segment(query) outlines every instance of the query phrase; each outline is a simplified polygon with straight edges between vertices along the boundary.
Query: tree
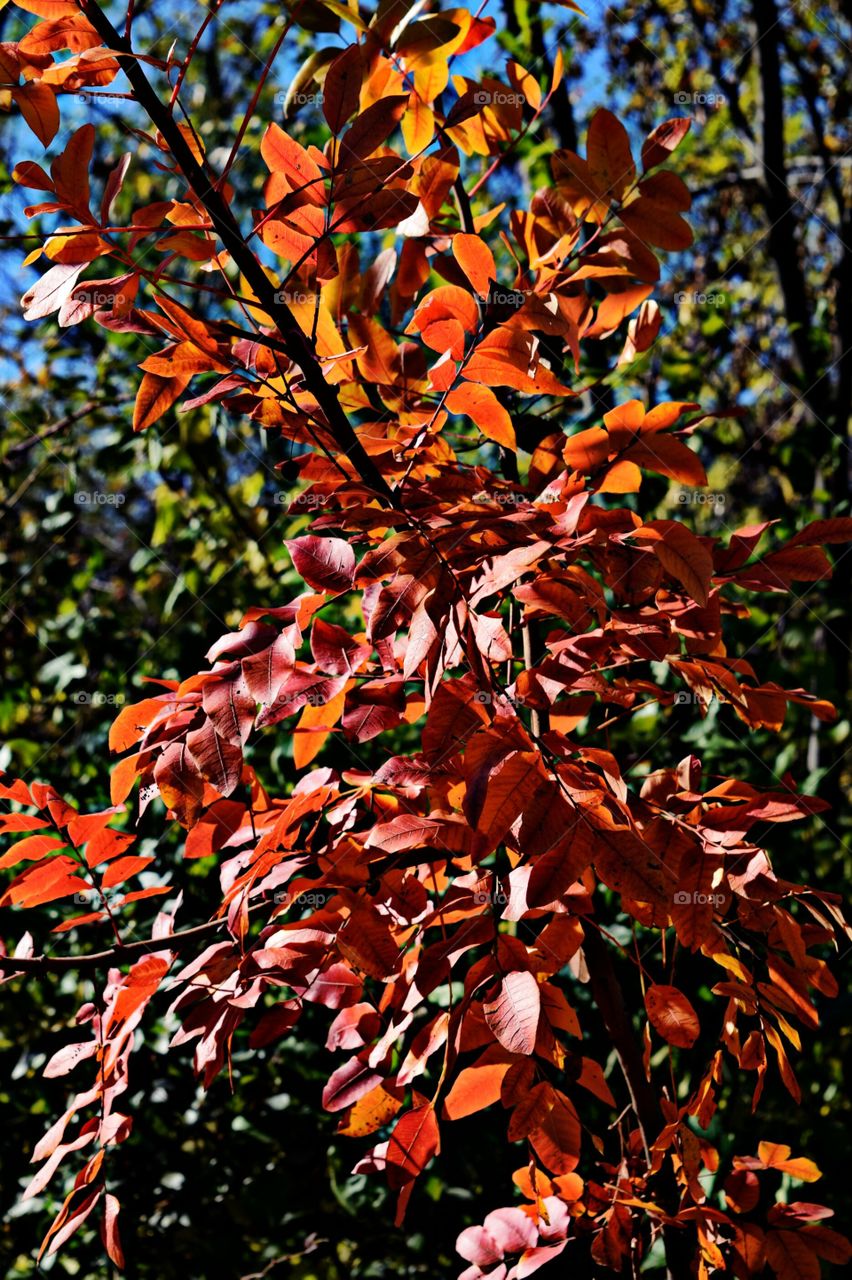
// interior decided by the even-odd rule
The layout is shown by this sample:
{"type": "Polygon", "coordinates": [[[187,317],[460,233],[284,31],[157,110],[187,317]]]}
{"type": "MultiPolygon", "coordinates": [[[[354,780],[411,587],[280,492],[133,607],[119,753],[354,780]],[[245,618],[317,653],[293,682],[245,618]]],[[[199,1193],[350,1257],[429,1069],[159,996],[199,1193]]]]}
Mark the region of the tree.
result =
{"type": "Polygon", "coordinates": [[[542,86],[533,69],[510,59],[504,81],[484,70],[495,21],[462,9],[422,16],[390,3],[371,14],[330,2],[296,6],[274,39],[231,145],[207,149],[181,93],[214,16],[212,9],[181,62],[157,58],[132,7],[121,32],[92,0],[25,0],[42,21],[2,54],[12,100],[42,143],[57,135],[61,95],[97,100],[121,74],[129,84],[136,138],[157,157],[141,183],[128,154],[92,189],[93,124],[80,126],[49,167],[19,163],[15,181],[42,194],[30,215],[59,218],[39,249],[52,264],[24,296],[25,319],[96,325],[144,348],[132,426],[145,433],[173,409],[217,404],[285,442],[300,485],[291,504],[292,597],[270,592],[208,650],[206,667],[122,708],[112,727],[111,806],[85,813],[48,784],[9,779],[2,829],[17,836],[1,863],[14,870],[1,901],[71,939],[67,955],[25,933],[0,968],[26,990],[43,975],[65,971],[92,979],[77,1035],[47,1062],[48,1079],[79,1069],[86,1081],[33,1153],[41,1165],[25,1194],[37,1195],[61,1167],[78,1171],[41,1248],[48,1255],[96,1220],[110,1260],[123,1265],[111,1168],[135,1121],[127,1108],[137,1032],[168,991],[176,1046],[195,1041],[194,1066],[206,1087],[228,1066],[236,1042],[263,1053],[321,1008],[333,1011],[326,1047],[343,1055],[322,1094],[343,1135],[374,1140],[356,1165],[394,1193],[398,1225],[451,1125],[501,1102],[517,1152],[517,1202],[458,1235],[467,1277],[527,1275],[568,1250],[579,1273],[632,1273],[641,1258],[677,1277],[729,1269],[739,1276],[810,1274],[849,1255],[822,1206],[776,1197],[778,1175],[809,1183],[820,1176],[814,1162],[773,1139],[749,1155],[719,1151],[708,1132],[737,1072],[753,1072],[755,1107],[769,1075],[800,1100],[789,1052],[818,1021],[816,998],[837,992],[822,952],[846,929],[834,895],[776,874],[771,857],[775,824],[816,817],[827,807],[784,774],[770,790],[734,776],[706,778],[698,758],[636,749],[631,727],[646,707],[719,706],[750,729],[780,730],[791,704],[826,722],[834,710],[812,692],[767,681],[727,645],[752,596],[831,578],[825,545],[849,540],[852,520],[826,517],[774,542],[766,524],[739,529],[726,542],[638,512],[648,473],[692,490],[707,483],[695,431],[710,415],[692,401],[627,399],[572,431],[612,373],[652,347],[661,326],[654,294],[662,254],[689,249],[689,190],[670,164],[690,122],[666,119],[635,150],[625,126],[605,107],[591,117],[583,156],[567,145],[551,153],[538,190],[506,216],[489,202],[503,166],[560,92],[561,56],[542,86]],[[276,54],[298,29],[341,35],[302,63],[283,105],[322,104],[323,147],[273,121],[242,160],[276,54]],[[136,843],[165,819],[180,839],[174,866],[136,843]],[[270,739],[289,747],[285,777],[268,754],[270,739]],[[168,894],[170,903],[151,920],[144,905],[168,894]],[[723,1206],[705,1184],[720,1173],[723,1206]]]}

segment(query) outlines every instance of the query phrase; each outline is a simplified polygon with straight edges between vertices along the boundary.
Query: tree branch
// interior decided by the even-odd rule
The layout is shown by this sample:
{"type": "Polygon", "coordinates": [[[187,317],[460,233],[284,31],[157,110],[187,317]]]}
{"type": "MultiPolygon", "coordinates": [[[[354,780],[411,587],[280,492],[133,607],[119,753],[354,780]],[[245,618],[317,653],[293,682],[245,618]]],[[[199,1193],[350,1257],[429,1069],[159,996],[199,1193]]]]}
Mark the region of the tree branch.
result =
{"type": "Polygon", "coordinates": [[[0,972],[12,975],[31,973],[79,971],[107,967],[160,951],[178,949],[188,942],[214,933],[225,925],[225,919],[217,919],[175,933],[161,939],[145,939],[120,945],[103,951],[76,956],[50,956],[45,954],[29,957],[0,956],[0,972]]]}
{"type": "MultiPolygon", "coordinates": [[[[641,1050],[624,1002],[624,997],[607,944],[593,926],[585,930],[584,948],[592,994],[616,1053],[638,1123],[647,1159],[650,1164],[650,1149],[664,1123],[659,1101],[653,1086],[646,1075],[641,1050]]],[[[663,1227],[668,1280],[689,1280],[695,1249],[694,1233],[687,1229],[668,1225],[663,1227]]],[[[665,1163],[656,1177],[660,1203],[673,1217],[677,1212],[681,1196],[673,1170],[669,1163],[665,1163]]]]}
{"type": "Polygon", "coordinates": [[[358,438],[339,402],[337,389],[328,383],[308,337],[303,333],[289,307],[279,299],[274,283],[269,280],[259,260],[249,247],[230,208],[218,190],[210,184],[203,168],[196,159],[172,114],[155,92],[127,40],[119,34],[94,0],[78,0],[85,16],[117,58],[134,91],[136,98],[162,136],[189,185],[206,210],[223,245],[246,280],[264,312],[270,316],[281,334],[288,355],[302,370],[305,386],[323,411],[336,442],[365,483],[390,505],[395,505],[390,487],[358,438]]]}

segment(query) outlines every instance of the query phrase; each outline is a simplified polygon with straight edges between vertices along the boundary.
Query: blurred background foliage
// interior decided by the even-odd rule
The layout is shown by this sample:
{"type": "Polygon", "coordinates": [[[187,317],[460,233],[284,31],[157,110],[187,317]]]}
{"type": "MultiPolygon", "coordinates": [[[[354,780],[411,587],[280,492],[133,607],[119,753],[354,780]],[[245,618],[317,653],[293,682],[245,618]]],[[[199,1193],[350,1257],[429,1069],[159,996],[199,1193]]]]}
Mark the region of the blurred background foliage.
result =
{"type": "MultiPolygon", "coordinates": [[[[665,321],[653,350],[606,376],[564,419],[567,431],[599,422],[603,412],[627,397],[692,400],[721,415],[699,429],[710,492],[693,495],[647,480],[640,497],[642,513],[681,518],[697,531],[722,533],[769,518],[783,535],[816,518],[850,513],[849,409],[852,380],[852,172],[847,64],[852,28],[849,0],[777,7],[774,0],[623,0],[611,7],[588,2],[586,15],[520,0],[487,0],[503,51],[544,78],[559,46],[568,72],[553,107],[496,176],[487,201],[528,204],[555,147],[579,147],[593,108],[605,103],[620,114],[636,139],[669,115],[691,115],[695,124],[677,164],[694,195],[695,246],[668,260],[657,292],[665,321]]],[[[59,331],[52,320],[24,326],[17,298],[35,277],[23,267],[26,199],[8,177],[15,162],[41,153],[12,115],[0,135],[0,398],[1,608],[0,768],[51,781],[83,807],[106,804],[106,733],[119,704],[143,696],[143,677],[179,677],[199,668],[207,647],[252,604],[277,604],[295,583],[281,539],[298,527],[284,512],[293,493],[285,444],[214,405],[167,417],[142,437],[129,429],[140,354],[137,337],[109,335],[92,324],[59,331]]],[[[196,1088],[184,1050],[166,1056],[167,1028],[154,1026],[135,1055],[135,1136],[117,1155],[129,1275],[149,1278],[451,1276],[458,1270],[452,1243],[461,1227],[508,1198],[509,1177],[499,1117],[490,1111],[448,1129],[444,1155],[397,1232],[381,1186],[349,1174],[357,1151],[318,1106],[328,1069],[323,1012],[313,1009],[295,1037],[259,1054],[236,1041],[231,1082],[220,1078],[206,1095],[196,1088]]],[[[758,597],[751,618],[732,629],[731,644],[767,678],[817,692],[841,709],[837,723],[819,728],[799,709],[777,735],[747,732],[726,708],[701,719],[695,706],[651,709],[610,730],[610,745],[636,776],[694,751],[710,775],[723,771],[772,787],[786,773],[832,802],[833,812],[776,840],[777,869],[839,891],[852,877],[849,809],[850,551],[839,550],[834,579],[789,597],[758,597]]],[[[40,1067],[69,1036],[68,1015],[86,996],[86,983],[50,976],[4,996],[0,1040],[0,1213],[0,1264],[8,1277],[32,1275],[44,1202],[17,1203],[32,1146],[64,1103],[64,1082],[42,1080],[40,1067]]],[[[750,1091],[733,1085],[710,1135],[725,1154],[754,1152],[758,1138],[783,1139],[789,1132],[826,1173],[822,1197],[839,1211],[849,1208],[848,1135],[851,1108],[841,1080],[852,1008],[845,995],[825,1004],[823,1022],[797,1062],[804,1102],[797,1118],[776,1078],[764,1096],[759,1125],[750,1116],[750,1091]]],[[[282,7],[239,0],[222,6],[193,65],[184,96],[215,166],[218,147],[227,147],[282,20],[282,7]]],[[[246,137],[234,182],[249,195],[262,181],[256,144],[267,121],[282,118],[284,95],[298,65],[318,43],[341,44],[335,14],[309,0],[300,11],[311,30],[287,42],[246,137]]],[[[96,180],[130,148],[135,199],[160,197],[168,182],[153,170],[151,149],[128,133],[129,103],[102,98],[82,109],[63,102],[63,137],[87,117],[97,123],[96,180]]],[[[137,3],[138,41],[184,49],[203,8],[180,15],[164,0],[137,3]]],[[[81,1235],[50,1272],[107,1280],[99,1240],[81,1235]]],[[[181,919],[188,923],[214,908],[216,868],[194,863],[181,919]]],[[[271,785],[286,786],[289,747],[275,740],[264,746],[271,785]]],[[[320,137],[318,107],[307,101],[289,123],[299,137],[320,137]]],[[[0,11],[0,39],[17,39],[31,23],[10,5],[0,11]]],[[[150,823],[146,837],[168,861],[179,842],[150,823]]],[[[619,348],[600,344],[597,373],[613,368],[619,348]]],[[[336,740],[321,762],[349,764],[336,740]]]]}

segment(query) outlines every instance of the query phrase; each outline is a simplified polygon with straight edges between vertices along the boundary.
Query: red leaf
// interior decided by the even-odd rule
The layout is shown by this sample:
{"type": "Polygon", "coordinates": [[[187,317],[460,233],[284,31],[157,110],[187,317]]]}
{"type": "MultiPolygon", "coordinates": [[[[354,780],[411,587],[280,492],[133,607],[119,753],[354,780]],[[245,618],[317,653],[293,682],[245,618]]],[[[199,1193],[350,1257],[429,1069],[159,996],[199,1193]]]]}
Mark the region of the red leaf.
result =
{"type": "Polygon", "coordinates": [[[296,570],[309,585],[316,590],[338,593],[349,590],[353,584],[355,571],[355,558],[353,549],[349,544],[338,538],[326,538],[308,535],[287,542],[296,570]]]}
{"type": "Polygon", "coordinates": [[[238,785],[241,777],[243,760],[241,747],[230,742],[218,734],[211,719],[205,719],[204,725],[187,736],[187,746],[203,777],[213,785],[222,796],[228,797],[238,785]]]}
{"type": "MultiPolygon", "coordinates": [[[[217,734],[224,742],[239,750],[246,742],[253,726],[255,711],[255,702],[247,690],[241,668],[236,665],[221,676],[215,675],[205,682],[202,695],[202,705],[217,734]]],[[[221,764],[215,766],[211,758],[216,746],[205,739],[197,739],[197,746],[208,764],[220,768],[220,778],[227,783],[233,776],[236,765],[235,755],[222,756],[221,764]]]]}
{"type": "Polygon", "coordinates": [[[706,546],[684,526],[671,521],[655,521],[644,526],[642,533],[652,529],[659,535],[659,539],[652,542],[652,549],[666,571],[685,587],[696,603],[702,606],[707,604],[713,569],[712,557],[706,546]]]}
{"type": "Polygon", "coordinates": [[[514,1054],[530,1055],[534,1051],[541,1007],[540,990],[535,977],[527,971],[515,971],[505,975],[501,982],[499,993],[494,1000],[485,1003],[483,1007],[486,1022],[500,1044],[508,1051],[514,1054]]]}
{"type": "Polygon", "coordinates": [[[691,1004],[679,989],[666,985],[651,985],[645,994],[645,1005],[650,1020],[656,1031],[670,1044],[687,1049],[692,1047],[700,1033],[700,1026],[697,1014],[691,1004]]]}
{"type": "Polygon", "coordinates": [[[109,1257],[116,1267],[122,1269],[126,1266],[118,1229],[119,1202],[114,1195],[107,1193],[104,1199],[104,1212],[100,1230],[103,1243],[109,1257]]]}
{"type": "Polygon", "coordinates": [[[691,121],[687,118],[673,118],[663,122],[652,131],[645,140],[642,147],[642,165],[645,172],[664,162],[677,147],[690,129],[691,121]]]}
{"type": "Polygon", "coordinates": [[[342,138],[340,154],[343,168],[350,167],[360,159],[364,159],[373,154],[392,132],[401,118],[409,99],[408,94],[385,96],[367,108],[355,121],[342,138]]]}
{"type": "Polygon", "coordinates": [[[595,112],[589,127],[587,141],[587,154],[589,170],[594,186],[607,199],[620,199],[636,177],[627,131],[615,115],[602,107],[595,112]]]}
{"type": "Polygon", "coordinates": [[[643,242],[670,251],[682,251],[689,248],[693,240],[692,231],[688,224],[676,211],[662,201],[643,195],[621,208],[618,215],[623,224],[643,242]]]}
{"type": "Polygon", "coordinates": [[[360,46],[354,43],[337,56],[329,67],[324,80],[322,105],[323,113],[331,131],[336,134],[358,109],[364,70],[364,56],[360,46]]]}
{"type": "Polygon", "coordinates": [[[432,1104],[427,1104],[408,1111],[400,1117],[390,1136],[387,1153],[388,1169],[388,1180],[391,1186],[398,1188],[419,1176],[429,1162],[439,1152],[440,1140],[438,1123],[432,1104]]]}
{"type": "Polygon", "coordinates": [[[333,1072],[323,1091],[322,1098],[323,1108],[332,1113],[344,1110],[381,1083],[382,1077],[358,1056],[343,1064],[333,1072]]]}

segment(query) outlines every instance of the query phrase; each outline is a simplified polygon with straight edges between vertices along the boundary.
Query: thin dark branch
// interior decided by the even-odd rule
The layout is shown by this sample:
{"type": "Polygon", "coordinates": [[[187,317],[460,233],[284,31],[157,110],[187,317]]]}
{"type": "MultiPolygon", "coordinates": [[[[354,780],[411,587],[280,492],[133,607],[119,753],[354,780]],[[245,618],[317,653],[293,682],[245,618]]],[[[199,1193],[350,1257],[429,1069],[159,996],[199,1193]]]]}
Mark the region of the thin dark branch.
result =
{"type": "Polygon", "coordinates": [[[225,925],[225,920],[218,919],[180,931],[161,939],[145,939],[121,945],[103,951],[75,956],[54,956],[42,955],[18,958],[0,955],[0,973],[16,974],[77,971],[104,968],[160,951],[179,949],[188,942],[214,933],[225,925]]]}
{"type": "Polygon", "coordinates": [[[133,56],[130,44],[118,32],[94,0],[79,0],[85,15],[108,47],[113,50],[141,105],[166,142],[183,175],[208,214],[219,238],[246,280],[264,312],[271,317],[282,336],[288,355],[302,370],[305,386],[322,410],[337,443],[363,481],[390,505],[394,506],[394,498],[386,481],[358,438],[339,402],[337,389],[328,382],[311,344],[247,243],[230,208],[216,187],[211,185],[203,168],[198,162],[172,114],[151,86],[139,61],[133,56]]]}

